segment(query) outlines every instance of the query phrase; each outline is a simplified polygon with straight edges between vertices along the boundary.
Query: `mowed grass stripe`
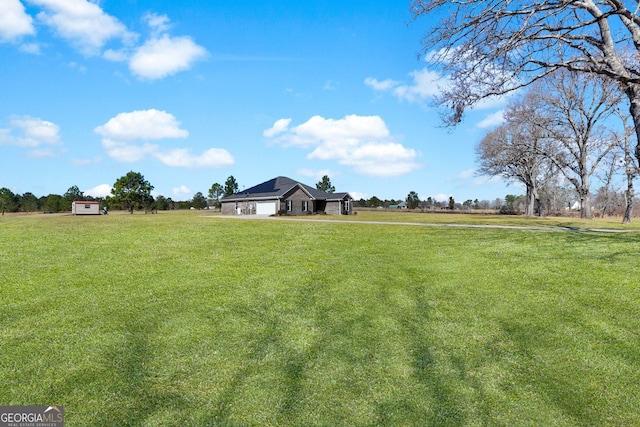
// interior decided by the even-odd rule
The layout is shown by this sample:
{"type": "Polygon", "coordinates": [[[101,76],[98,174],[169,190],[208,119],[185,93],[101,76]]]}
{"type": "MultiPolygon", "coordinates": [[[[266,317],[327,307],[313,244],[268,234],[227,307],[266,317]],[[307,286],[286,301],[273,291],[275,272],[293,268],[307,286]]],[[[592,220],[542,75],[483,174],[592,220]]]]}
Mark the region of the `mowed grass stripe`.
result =
{"type": "Polygon", "coordinates": [[[226,220],[205,218],[191,212],[154,215],[113,215],[97,217],[18,217],[0,219],[0,340],[0,403],[8,405],[64,404],[69,425],[639,425],[640,383],[638,259],[638,238],[635,234],[567,233],[520,230],[431,228],[391,225],[226,220]]]}

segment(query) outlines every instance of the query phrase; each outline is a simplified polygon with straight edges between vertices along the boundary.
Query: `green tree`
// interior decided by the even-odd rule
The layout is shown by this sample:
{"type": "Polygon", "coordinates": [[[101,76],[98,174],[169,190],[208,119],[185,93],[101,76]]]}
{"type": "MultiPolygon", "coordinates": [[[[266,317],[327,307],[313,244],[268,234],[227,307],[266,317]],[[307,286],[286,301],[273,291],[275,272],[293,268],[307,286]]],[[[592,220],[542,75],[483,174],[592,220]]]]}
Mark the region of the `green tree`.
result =
{"type": "MultiPolygon", "coordinates": [[[[63,210],[66,200],[62,196],[55,194],[49,194],[46,199],[46,201],[44,210],[50,212],[59,212],[63,210]]],[[[70,206],[69,209],[70,211],[70,206]]]]}
{"type": "Polygon", "coordinates": [[[420,200],[418,195],[415,191],[411,191],[408,195],[406,199],[406,204],[408,209],[415,209],[419,206],[420,200]]]}
{"type": "Polygon", "coordinates": [[[11,212],[15,211],[18,207],[18,203],[16,195],[12,191],[7,188],[3,187],[4,188],[0,188],[0,207],[3,216],[5,212],[11,212]]]}
{"type": "Polygon", "coordinates": [[[24,193],[20,199],[20,203],[22,211],[26,212],[30,212],[35,211],[38,207],[38,200],[35,195],[29,192],[24,193]]]}
{"type": "Polygon", "coordinates": [[[169,206],[168,199],[161,195],[158,195],[155,200],[156,205],[156,209],[161,210],[168,210],[169,206]]]}
{"type": "Polygon", "coordinates": [[[239,187],[237,182],[234,176],[232,175],[230,176],[229,176],[225,182],[224,191],[224,196],[226,197],[234,194],[237,193],[239,187]]]}
{"type": "Polygon", "coordinates": [[[316,188],[327,193],[333,193],[335,192],[335,188],[331,183],[330,179],[328,175],[324,175],[320,181],[316,184],[316,188]]]}
{"type": "Polygon", "coordinates": [[[69,188],[63,196],[63,197],[71,202],[80,200],[84,200],[84,194],[79,188],[79,187],[74,185],[69,188]]]}
{"type": "Polygon", "coordinates": [[[454,210],[455,208],[455,201],[452,195],[451,197],[450,195],[449,199],[448,206],[450,210],[454,210]]]}
{"type": "Polygon", "coordinates": [[[175,210],[176,208],[176,202],[170,197],[169,196],[166,200],[167,205],[167,209],[171,210],[175,210]]]}
{"type": "Polygon", "coordinates": [[[111,191],[116,201],[123,204],[126,210],[133,214],[134,208],[139,209],[145,206],[149,206],[154,201],[151,192],[154,188],[149,182],[145,180],[143,175],[137,172],[130,171],[124,176],[120,178],[115,182],[111,191]]]}
{"type": "Polygon", "coordinates": [[[375,208],[379,207],[383,205],[383,201],[377,197],[376,196],[372,196],[369,200],[368,202],[368,206],[371,207],[375,207],[375,208]]]}
{"type": "Polygon", "coordinates": [[[83,192],[80,190],[78,186],[74,185],[67,190],[62,197],[60,208],[61,211],[71,210],[73,201],[85,200],[86,199],[83,192]]]}
{"type": "Polygon", "coordinates": [[[209,198],[217,208],[220,204],[219,200],[220,198],[224,193],[224,189],[222,185],[218,183],[214,183],[209,190],[208,195],[209,198]]]}
{"type": "Polygon", "coordinates": [[[207,200],[201,192],[197,192],[193,197],[191,205],[196,209],[204,209],[207,205],[207,200]]]}
{"type": "Polygon", "coordinates": [[[520,202],[521,197],[514,195],[505,195],[505,203],[500,209],[500,214],[509,214],[511,215],[519,213],[518,205],[520,202]]]}

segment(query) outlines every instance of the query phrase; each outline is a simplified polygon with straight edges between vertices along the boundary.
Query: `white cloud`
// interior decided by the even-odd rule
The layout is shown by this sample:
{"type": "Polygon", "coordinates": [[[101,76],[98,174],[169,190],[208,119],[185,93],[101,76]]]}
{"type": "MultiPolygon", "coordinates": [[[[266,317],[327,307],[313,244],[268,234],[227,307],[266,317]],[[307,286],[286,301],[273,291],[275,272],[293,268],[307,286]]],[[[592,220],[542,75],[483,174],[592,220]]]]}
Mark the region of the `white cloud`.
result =
{"type": "Polygon", "coordinates": [[[209,148],[199,155],[193,155],[189,149],[182,148],[164,149],[158,144],[151,144],[146,141],[181,138],[188,138],[189,132],[180,127],[180,123],[172,114],[153,109],[119,114],[111,119],[105,124],[94,129],[96,133],[103,136],[102,144],[108,156],[120,162],[132,163],[148,159],[157,160],[166,165],[172,167],[201,168],[217,168],[234,164],[234,158],[227,150],[218,148],[209,148]]]}
{"type": "Polygon", "coordinates": [[[108,184],[101,184],[99,185],[94,187],[83,191],[84,194],[93,197],[105,197],[111,194],[111,191],[112,187],[108,184]]]}
{"type": "Polygon", "coordinates": [[[290,123],[293,120],[289,118],[287,119],[281,119],[277,120],[271,128],[264,131],[262,135],[270,139],[276,135],[287,131],[290,123]]]}
{"type": "Polygon", "coordinates": [[[153,13],[148,12],[143,17],[143,21],[145,21],[151,29],[153,34],[156,35],[167,32],[171,27],[169,19],[167,15],[160,15],[153,13]]]}
{"type": "Polygon", "coordinates": [[[474,177],[476,172],[476,171],[475,167],[474,169],[470,169],[463,171],[459,174],[458,175],[458,179],[468,179],[474,177]]]}
{"type": "MultiPolygon", "coordinates": [[[[127,62],[130,72],[141,79],[152,80],[161,79],[191,68],[195,62],[204,59],[208,54],[207,50],[193,41],[190,36],[172,37],[166,33],[172,28],[168,15],[148,12],[141,18],[150,28],[150,37],[142,44],[138,44],[139,34],[131,31],[117,18],[105,12],[100,6],[101,0],[24,0],[29,4],[41,10],[36,14],[37,22],[52,29],[55,34],[65,40],[85,56],[101,56],[106,60],[116,62],[127,62]],[[120,41],[119,45],[109,46],[113,41],[120,41]]],[[[14,41],[23,36],[36,34],[33,19],[26,11],[20,0],[0,0],[0,43],[14,41]]],[[[19,45],[21,51],[32,54],[40,54],[41,45],[34,42],[19,45]]]]}
{"type": "Polygon", "coordinates": [[[128,61],[130,54],[129,49],[121,49],[117,50],[111,49],[106,49],[103,54],[102,57],[106,60],[114,62],[121,62],[128,61]]]}
{"type": "Polygon", "coordinates": [[[175,187],[172,192],[174,196],[181,196],[179,197],[185,196],[189,196],[193,194],[191,190],[187,187],[183,185],[179,186],[181,187],[175,187]]]}
{"type": "Polygon", "coordinates": [[[390,134],[383,120],[378,116],[365,116],[349,115],[342,119],[326,119],[321,116],[313,116],[307,122],[288,130],[285,135],[278,137],[275,141],[286,146],[297,146],[305,148],[322,145],[323,147],[330,146],[336,149],[359,145],[364,140],[386,141],[390,138],[390,134]]]}
{"type": "Polygon", "coordinates": [[[36,34],[33,25],[31,16],[26,13],[23,4],[18,0],[2,0],[0,3],[0,41],[11,41],[23,36],[36,34]]]}
{"type": "Polygon", "coordinates": [[[131,163],[143,160],[149,156],[154,154],[158,151],[159,147],[158,145],[146,143],[142,145],[139,145],[117,141],[106,138],[102,140],[102,144],[107,153],[108,156],[120,162],[131,163]]]}
{"type": "Polygon", "coordinates": [[[215,168],[227,166],[234,164],[234,158],[226,149],[212,148],[197,156],[192,155],[189,149],[175,149],[163,153],[159,152],[155,154],[155,157],[167,166],[193,168],[215,168]]]}
{"type": "Polygon", "coordinates": [[[51,144],[56,145],[59,143],[59,126],[51,122],[43,120],[39,118],[35,118],[28,116],[14,118],[10,122],[11,126],[22,131],[23,136],[16,138],[18,145],[25,147],[34,147],[51,144]]]}
{"type": "Polygon", "coordinates": [[[207,51],[203,47],[198,45],[189,37],[171,37],[165,34],[160,37],[150,39],[137,49],[131,58],[129,63],[129,67],[132,73],[140,78],[152,80],[159,79],[190,69],[193,63],[198,60],[202,59],[207,55],[207,51]]]}
{"type": "Polygon", "coordinates": [[[419,164],[415,160],[420,154],[412,149],[407,148],[395,141],[383,120],[378,116],[365,116],[349,115],[342,119],[326,119],[320,116],[314,116],[301,125],[272,134],[278,136],[273,138],[274,142],[282,145],[313,149],[307,156],[308,159],[323,160],[336,160],[339,164],[351,167],[357,173],[369,176],[387,177],[405,174],[418,168],[419,164]]]}
{"type": "Polygon", "coordinates": [[[499,96],[494,96],[481,100],[475,105],[470,109],[475,110],[486,110],[498,108],[502,107],[507,104],[510,98],[518,93],[517,90],[516,92],[499,96]]]}
{"type": "Polygon", "coordinates": [[[19,147],[27,149],[27,154],[31,157],[50,157],[55,155],[60,151],[53,148],[62,145],[60,139],[60,127],[52,122],[28,116],[13,117],[9,123],[9,128],[4,129],[0,129],[0,145],[19,147]]]}
{"type": "Polygon", "coordinates": [[[40,54],[40,45],[36,43],[23,43],[25,44],[21,44],[19,49],[23,52],[36,55],[40,54]]]}
{"type": "Polygon", "coordinates": [[[370,199],[370,196],[366,193],[358,192],[354,192],[350,191],[349,193],[353,198],[355,200],[359,200],[363,199],[366,200],[370,199]]]}
{"type": "Polygon", "coordinates": [[[94,128],[95,132],[107,138],[122,140],[153,140],[169,138],[186,138],[189,134],[187,130],[180,129],[180,122],[171,114],[153,109],[148,110],[136,111],[126,113],[121,113],[111,119],[104,125],[94,128]]]}
{"type": "Polygon", "coordinates": [[[496,126],[500,125],[505,122],[504,115],[503,116],[504,110],[500,110],[496,112],[489,115],[477,124],[477,127],[482,129],[496,126]]]}
{"type": "Polygon", "coordinates": [[[439,94],[440,90],[439,86],[443,84],[447,84],[447,82],[442,80],[439,74],[425,68],[421,70],[416,70],[409,73],[413,80],[411,84],[405,85],[400,85],[394,89],[393,93],[400,99],[410,102],[421,102],[426,100],[439,94]]]}
{"type": "Polygon", "coordinates": [[[422,102],[440,93],[440,86],[448,84],[447,80],[442,78],[438,73],[431,71],[424,67],[422,70],[415,70],[409,73],[412,80],[411,84],[388,79],[381,81],[371,77],[365,79],[365,84],[377,91],[390,92],[401,100],[416,103],[422,102]]]}
{"type": "Polygon", "coordinates": [[[441,193],[430,197],[433,199],[439,202],[448,202],[451,195],[441,193]]]}
{"type": "Polygon", "coordinates": [[[319,180],[324,176],[335,176],[339,173],[335,173],[328,169],[316,170],[305,168],[297,170],[297,174],[303,176],[319,180]]]}
{"type": "Polygon", "coordinates": [[[367,77],[364,81],[366,85],[371,87],[375,90],[380,91],[388,91],[392,89],[400,84],[400,82],[394,80],[388,79],[383,81],[379,81],[376,79],[371,77],[367,77]]]}
{"type": "Polygon", "coordinates": [[[37,17],[41,22],[55,30],[58,35],[67,40],[85,55],[98,55],[105,44],[112,39],[119,39],[126,44],[131,44],[138,36],[131,32],[116,18],[104,12],[97,3],[84,0],[26,0],[31,4],[42,7],[44,10],[38,13],[37,17]]]}

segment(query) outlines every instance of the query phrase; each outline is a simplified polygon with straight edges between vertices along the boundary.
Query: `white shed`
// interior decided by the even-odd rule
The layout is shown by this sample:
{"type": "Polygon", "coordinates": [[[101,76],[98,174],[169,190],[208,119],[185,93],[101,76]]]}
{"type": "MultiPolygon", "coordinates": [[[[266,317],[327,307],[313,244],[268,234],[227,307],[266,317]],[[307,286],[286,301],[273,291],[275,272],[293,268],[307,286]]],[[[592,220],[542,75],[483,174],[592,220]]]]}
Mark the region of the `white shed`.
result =
{"type": "Polygon", "coordinates": [[[96,201],[72,201],[72,215],[100,215],[100,203],[96,201]]]}

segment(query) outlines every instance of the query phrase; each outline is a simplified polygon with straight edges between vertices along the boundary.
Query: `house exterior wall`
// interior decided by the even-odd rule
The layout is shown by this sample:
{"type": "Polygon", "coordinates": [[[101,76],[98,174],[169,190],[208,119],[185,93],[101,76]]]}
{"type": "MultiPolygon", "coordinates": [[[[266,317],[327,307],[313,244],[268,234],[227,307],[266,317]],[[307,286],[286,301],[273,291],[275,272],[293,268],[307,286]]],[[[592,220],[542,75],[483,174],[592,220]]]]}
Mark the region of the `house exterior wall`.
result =
{"type": "Polygon", "coordinates": [[[221,213],[228,215],[247,215],[256,213],[256,201],[247,199],[246,200],[232,201],[222,203],[221,208],[221,213]]]}
{"type": "Polygon", "coordinates": [[[261,208],[261,213],[272,213],[275,205],[275,212],[279,214],[296,215],[308,215],[320,212],[332,215],[345,215],[353,214],[352,197],[347,193],[329,194],[285,178],[279,177],[288,186],[288,190],[273,188],[273,182],[268,181],[249,190],[255,190],[255,193],[250,191],[237,194],[221,201],[221,213],[227,215],[253,215],[257,214],[259,203],[261,208]]]}
{"type": "MultiPolygon", "coordinates": [[[[345,200],[321,201],[311,200],[307,193],[300,189],[297,190],[287,195],[281,200],[273,199],[276,203],[276,212],[284,212],[290,215],[303,215],[312,214],[323,208],[324,212],[329,215],[349,215],[353,213],[353,205],[351,200],[345,200]],[[307,210],[303,211],[303,201],[307,201],[307,210]],[[291,202],[291,210],[287,210],[287,201],[291,202]],[[345,211],[345,202],[349,203],[345,211]]],[[[252,215],[256,214],[257,204],[261,200],[247,199],[243,200],[222,202],[221,207],[221,213],[225,215],[252,215]]]]}
{"type": "Polygon", "coordinates": [[[325,213],[331,215],[349,215],[353,213],[352,208],[352,200],[341,200],[339,201],[335,200],[333,201],[327,201],[326,206],[325,213]],[[347,202],[347,206],[345,206],[345,202],[347,202]]]}
{"type": "Polygon", "coordinates": [[[233,201],[221,202],[221,213],[225,215],[252,215],[256,214],[257,206],[257,202],[275,201],[276,205],[276,212],[282,208],[280,201],[276,199],[270,200],[261,200],[257,201],[249,198],[249,199],[233,201]]]}
{"type": "Polygon", "coordinates": [[[281,203],[280,210],[286,210],[286,214],[297,215],[302,215],[314,213],[313,212],[314,203],[306,192],[299,188],[298,188],[293,192],[284,196],[284,202],[281,203]],[[287,203],[290,202],[290,209],[287,208],[287,203]],[[303,202],[306,202],[306,211],[304,205],[303,207],[303,202]]]}
{"type": "Polygon", "coordinates": [[[333,215],[341,215],[341,202],[339,201],[327,201],[325,211],[326,214],[333,215]]]}
{"type": "Polygon", "coordinates": [[[235,202],[222,202],[221,205],[221,213],[227,215],[232,215],[236,214],[235,209],[235,202]]]}

